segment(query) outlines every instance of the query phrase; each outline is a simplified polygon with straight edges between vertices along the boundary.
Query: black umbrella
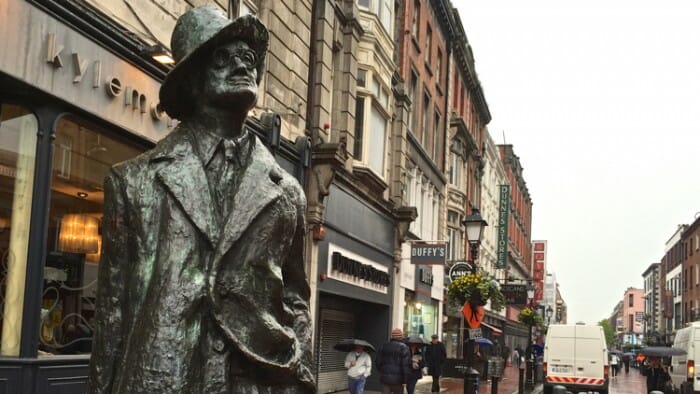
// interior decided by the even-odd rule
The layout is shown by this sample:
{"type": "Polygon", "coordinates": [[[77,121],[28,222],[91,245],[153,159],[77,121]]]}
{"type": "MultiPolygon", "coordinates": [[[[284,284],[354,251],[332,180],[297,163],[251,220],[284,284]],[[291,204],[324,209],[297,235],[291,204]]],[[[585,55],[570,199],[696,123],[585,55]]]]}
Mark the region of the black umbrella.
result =
{"type": "Polygon", "coordinates": [[[622,355],[623,353],[623,352],[617,349],[611,349],[607,351],[609,352],[607,353],[622,355]]]}
{"type": "Polygon", "coordinates": [[[344,339],[334,345],[334,349],[340,351],[347,352],[354,351],[357,346],[363,346],[366,351],[370,351],[372,352],[376,351],[373,345],[366,341],[361,339],[354,339],[344,339]]]}
{"type": "Polygon", "coordinates": [[[415,336],[410,336],[404,341],[408,344],[418,344],[423,345],[427,343],[423,338],[413,335],[415,336]]]}
{"type": "Polygon", "coordinates": [[[684,350],[676,348],[670,347],[651,346],[649,347],[644,347],[638,352],[649,357],[663,357],[683,355],[688,354],[684,350]]]}

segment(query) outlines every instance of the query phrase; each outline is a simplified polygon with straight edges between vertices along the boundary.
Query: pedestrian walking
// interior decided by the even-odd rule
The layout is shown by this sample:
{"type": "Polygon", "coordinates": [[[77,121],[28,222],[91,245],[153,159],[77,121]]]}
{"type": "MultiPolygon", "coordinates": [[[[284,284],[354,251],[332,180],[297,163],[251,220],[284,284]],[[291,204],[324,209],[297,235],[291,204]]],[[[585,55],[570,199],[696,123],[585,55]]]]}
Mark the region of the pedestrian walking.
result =
{"type": "Polygon", "coordinates": [[[623,362],[625,370],[625,374],[628,375],[629,373],[631,357],[629,356],[624,356],[623,358],[623,362]]]}
{"type": "Polygon", "coordinates": [[[417,381],[421,379],[423,375],[422,371],[425,366],[425,363],[420,349],[420,345],[416,343],[409,343],[408,345],[411,352],[411,369],[408,375],[406,386],[407,394],[414,394],[415,389],[417,381]]]}
{"type": "Polygon", "coordinates": [[[618,371],[619,357],[615,354],[613,353],[610,358],[610,366],[612,373],[612,378],[616,378],[618,373],[618,371]]]}
{"type": "Polygon", "coordinates": [[[363,394],[366,381],[366,378],[370,376],[372,364],[370,355],[365,352],[364,346],[359,346],[358,344],[353,352],[348,353],[345,360],[345,368],[348,368],[348,385],[350,394],[363,394]]]}
{"type": "Polygon", "coordinates": [[[513,361],[514,363],[517,367],[519,370],[521,363],[521,354],[519,348],[515,348],[515,349],[513,352],[513,361]]]}
{"type": "Polygon", "coordinates": [[[641,369],[642,376],[646,376],[647,392],[650,393],[654,390],[668,393],[667,384],[670,379],[670,376],[663,365],[661,363],[659,357],[648,357],[641,369]]]}
{"type": "Polygon", "coordinates": [[[377,365],[380,375],[380,381],[382,384],[382,394],[403,394],[403,387],[408,382],[408,378],[411,373],[411,352],[407,345],[403,342],[403,331],[399,328],[394,328],[391,333],[391,337],[390,341],[384,344],[377,355],[377,365]]]}
{"type": "Polygon", "coordinates": [[[425,359],[428,370],[428,374],[432,376],[433,382],[432,380],[431,393],[437,393],[440,391],[440,387],[439,382],[442,371],[443,365],[447,357],[446,354],[446,350],[444,344],[438,340],[438,334],[433,334],[431,338],[431,342],[428,346],[425,353],[425,359]]]}

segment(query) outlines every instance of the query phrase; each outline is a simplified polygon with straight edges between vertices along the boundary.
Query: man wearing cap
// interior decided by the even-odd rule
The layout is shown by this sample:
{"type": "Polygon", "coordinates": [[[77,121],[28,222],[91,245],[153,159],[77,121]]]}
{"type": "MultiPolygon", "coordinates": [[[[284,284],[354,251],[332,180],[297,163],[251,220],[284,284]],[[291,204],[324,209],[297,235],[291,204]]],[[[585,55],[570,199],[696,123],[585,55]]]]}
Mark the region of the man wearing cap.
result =
{"type": "Polygon", "coordinates": [[[426,364],[428,368],[428,374],[432,376],[432,383],[431,392],[436,393],[440,391],[439,381],[442,371],[443,365],[447,357],[445,347],[443,343],[439,341],[439,336],[436,334],[432,334],[431,341],[426,350],[426,364]]]}
{"type": "Polygon", "coordinates": [[[406,384],[411,373],[411,353],[409,348],[404,342],[403,331],[399,328],[394,328],[391,333],[391,337],[390,341],[384,344],[378,353],[377,367],[380,373],[380,381],[382,384],[382,390],[383,394],[403,394],[403,386],[406,384]]]}
{"type": "Polygon", "coordinates": [[[243,126],[248,112],[255,104],[268,44],[268,31],[256,17],[248,15],[230,21],[216,6],[193,8],[178,19],[172,35],[171,47],[177,62],[166,78],[160,90],[161,107],[172,117],[180,120],[180,125],[151,151],[112,168],[105,181],[105,205],[102,260],[99,266],[95,340],[88,382],[88,393],[281,393],[288,394],[316,392],[311,371],[311,331],[308,301],[311,293],[305,277],[303,259],[305,197],[298,182],[278,166],[263,144],[243,126]]]}

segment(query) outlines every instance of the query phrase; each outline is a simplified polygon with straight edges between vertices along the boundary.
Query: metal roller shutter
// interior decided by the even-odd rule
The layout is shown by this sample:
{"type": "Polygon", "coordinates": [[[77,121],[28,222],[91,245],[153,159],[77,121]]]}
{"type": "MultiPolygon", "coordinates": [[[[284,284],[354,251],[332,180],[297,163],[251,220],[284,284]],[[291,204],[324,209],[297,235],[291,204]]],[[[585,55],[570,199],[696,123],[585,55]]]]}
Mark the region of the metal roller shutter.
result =
{"type": "Polygon", "coordinates": [[[347,371],[344,366],[344,362],[346,354],[333,349],[333,346],[342,339],[352,338],[354,334],[354,315],[345,312],[323,309],[320,314],[320,326],[318,354],[318,393],[326,393],[347,390],[347,371]]]}

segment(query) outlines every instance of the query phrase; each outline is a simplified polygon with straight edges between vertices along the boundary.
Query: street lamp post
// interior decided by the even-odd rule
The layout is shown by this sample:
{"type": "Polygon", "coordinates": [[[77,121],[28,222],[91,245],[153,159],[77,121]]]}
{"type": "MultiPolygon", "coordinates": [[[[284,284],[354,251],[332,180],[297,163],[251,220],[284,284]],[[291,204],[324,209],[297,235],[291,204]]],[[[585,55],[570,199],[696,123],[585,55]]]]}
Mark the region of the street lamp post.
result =
{"type": "MultiPolygon", "coordinates": [[[[464,218],[463,224],[466,228],[466,234],[470,249],[471,270],[473,274],[477,273],[477,265],[478,251],[483,233],[484,228],[488,223],[482,218],[478,209],[472,208],[472,214],[464,218]]],[[[467,345],[467,367],[464,373],[464,381],[463,388],[464,394],[479,394],[477,389],[479,373],[474,368],[474,340],[469,338],[467,345]]]]}
{"type": "MultiPolygon", "coordinates": [[[[533,347],[532,340],[533,323],[531,322],[528,328],[528,345],[526,349],[526,359],[527,375],[526,384],[529,389],[532,389],[534,386],[534,351],[533,347]]],[[[534,294],[535,290],[533,285],[530,283],[527,288],[527,294],[529,301],[529,306],[532,310],[534,299],[534,294]]]]}

